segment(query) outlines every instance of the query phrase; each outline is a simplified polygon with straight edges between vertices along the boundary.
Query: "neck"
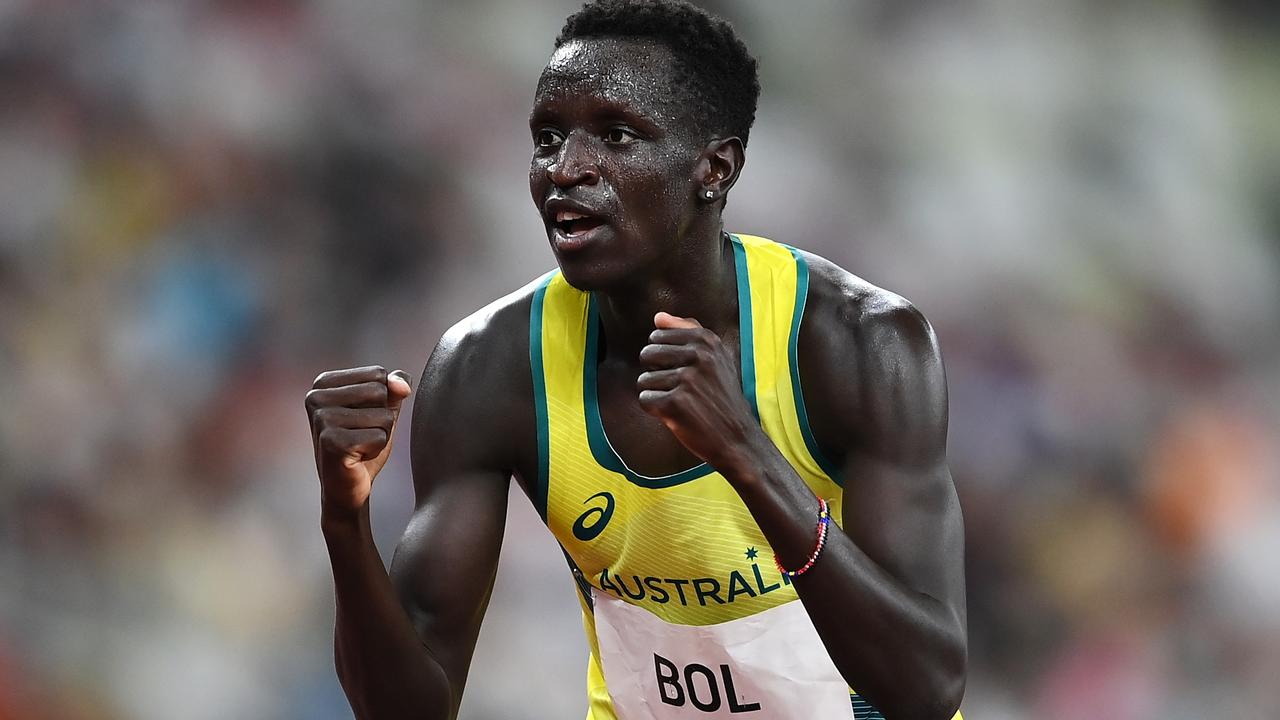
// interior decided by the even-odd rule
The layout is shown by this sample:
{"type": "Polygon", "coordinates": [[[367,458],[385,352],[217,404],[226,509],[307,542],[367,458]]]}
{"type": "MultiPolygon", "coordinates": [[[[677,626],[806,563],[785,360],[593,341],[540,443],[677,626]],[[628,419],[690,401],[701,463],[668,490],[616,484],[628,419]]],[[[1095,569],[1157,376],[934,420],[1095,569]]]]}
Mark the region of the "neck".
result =
{"type": "Polygon", "coordinates": [[[653,331],[655,314],[661,310],[680,317],[692,318],[722,337],[738,326],[737,286],[733,252],[730,242],[717,225],[708,235],[699,238],[687,237],[681,242],[681,252],[673,253],[671,261],[626,286],[595,292],[606,343],[605,360],[637,364],[639,353],[653,331]]]}

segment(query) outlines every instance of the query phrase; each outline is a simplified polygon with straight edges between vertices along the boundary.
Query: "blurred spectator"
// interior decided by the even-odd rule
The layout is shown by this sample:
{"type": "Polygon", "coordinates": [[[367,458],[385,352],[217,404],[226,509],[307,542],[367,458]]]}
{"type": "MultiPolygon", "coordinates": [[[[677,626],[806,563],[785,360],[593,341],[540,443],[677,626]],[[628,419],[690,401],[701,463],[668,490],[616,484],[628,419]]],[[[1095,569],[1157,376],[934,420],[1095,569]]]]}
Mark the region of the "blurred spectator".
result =
{"type": "MultiPolygon", "coordinates": [[[[525,188],[527,104],[559,23],[578,3],[201,0],[102,3],[22,0],[0,4],[0,538],[0,719],[350,718],[331,664],[332,599],[302,394],[323,368],[371,363],[418,370],[446,326],[553,264],[525,188]]],[[[764,92],[747,170],[730,206],[731,226],[812,249],[918,302],[941,336],[952,392],[952,464],[967,518],[971,673],[965,711],[970,718],[1280,718],[1280,510],[1280,26],[1271,4],[1254,2],[871,2],[792,4],[758,1],[712,4],[735,21],[762,62],[764,92]]],[[[572,584],[557,550],[522,497],[514,497],[501,570],[462,716],[560,718],[583,713],[585,658],[572,584]]],[[[412,504],[404,444],[375,489],[376,535],[388,556],[412,504]]]]}

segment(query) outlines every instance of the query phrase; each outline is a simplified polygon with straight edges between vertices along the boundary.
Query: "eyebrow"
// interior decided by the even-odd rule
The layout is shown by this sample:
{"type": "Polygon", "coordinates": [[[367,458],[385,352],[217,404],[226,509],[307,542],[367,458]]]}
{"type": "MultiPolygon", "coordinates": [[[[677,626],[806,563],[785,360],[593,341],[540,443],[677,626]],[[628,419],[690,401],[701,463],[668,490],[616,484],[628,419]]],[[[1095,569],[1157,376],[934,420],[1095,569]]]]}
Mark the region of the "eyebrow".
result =
{"type": "MultiPolygon", "coordinates": [[[[614,122],[622,122],[636,126],[640,130],[652,133],[665,132],[657,117],[651,114],[641,113],[633,104],[626,104],[613,100],[603,99],[600,108],[592,114],[591,120],[603,124],[614,122]]],[[[554,109],[555,103],[549,104],[536,104],[529,114],[529,121],[530,126],[552,123],[560,115],[554,109]]]]}

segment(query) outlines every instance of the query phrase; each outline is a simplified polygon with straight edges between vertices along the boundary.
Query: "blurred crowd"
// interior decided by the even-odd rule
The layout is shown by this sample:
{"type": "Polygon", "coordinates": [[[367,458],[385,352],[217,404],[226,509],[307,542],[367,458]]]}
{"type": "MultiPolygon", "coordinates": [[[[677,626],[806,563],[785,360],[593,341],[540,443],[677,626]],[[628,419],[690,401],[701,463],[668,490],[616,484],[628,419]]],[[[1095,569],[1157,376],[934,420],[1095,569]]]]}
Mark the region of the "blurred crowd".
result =
{"type": "MultiPolygon", "coordinates": [[[[0,3],[0,720],[350,718],[331,665],[332,596],[302,394],[326,368],[376,363],[417,372],[447,326],[554,264],[527,192],[527,112],[536,78],[572,2],[377,0],[10,0],[0,3]]],[[[974,720],[1280,718],[1280,161],[1280,21],[1267,2],[1026,0],[778,2],[706,2],[734,23],[762,64],[763,97],[744,175],[727,207],[727,229],[768,236],[813,250],[913,300],[935,324],[947,362],[952,402],[951,464],[966,516],[971,670],[964,714],[974,720]]],[[[461,713],[467,719],[580,717],[584,712],[585,650],[572,583],[556,547],[516,489],[498,581],[461,713]]],[[[374,489],[375,532],[388,559],[413,503],[404,442],[374,489]]]]}

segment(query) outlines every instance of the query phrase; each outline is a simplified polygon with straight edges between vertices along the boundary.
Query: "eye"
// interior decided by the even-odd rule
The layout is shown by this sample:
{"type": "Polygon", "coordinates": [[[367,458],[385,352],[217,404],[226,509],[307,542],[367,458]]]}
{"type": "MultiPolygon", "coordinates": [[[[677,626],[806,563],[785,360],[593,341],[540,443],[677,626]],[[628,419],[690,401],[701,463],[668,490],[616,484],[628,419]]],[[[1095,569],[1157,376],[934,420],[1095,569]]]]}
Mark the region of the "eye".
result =
{"type": "Polygon", "coordinates": [[[629,144],[640,138],[633,130],[628,128],[619,126],[620,127],[613,127],[606,131],[603,137],[606,143],[613,144],[629,144]]]}
{"type": "Polygon", "coordinates": [[[563,142],[563,136],[556,130],[549,128],[542,128],[534,131],[534,142],[536,147],[541,148],[555,148],[563,142]]]}

